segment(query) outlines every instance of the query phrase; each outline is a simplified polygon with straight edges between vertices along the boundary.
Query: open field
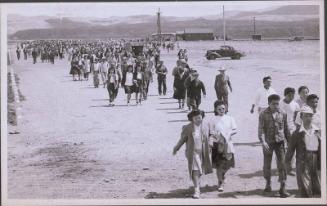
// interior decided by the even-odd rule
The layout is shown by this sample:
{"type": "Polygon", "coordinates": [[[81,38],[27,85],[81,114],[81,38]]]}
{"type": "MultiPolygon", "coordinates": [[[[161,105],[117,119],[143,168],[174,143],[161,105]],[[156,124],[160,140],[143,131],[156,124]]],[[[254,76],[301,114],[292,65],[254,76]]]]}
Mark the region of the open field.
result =
{"type": "MultiPolygon", "coordinates": [[[[187,123],[186,111],[180,111],[176,100],[170,98],[173,93],[171,72],[177,60],[177,49],[170,53],[162,50],[162,58],[169,71],[167,82],[168,93],[165,97],[157,95],[157,81],[151,84],[149,99],[140,106],[134,106],[135,100],[130,107],[126,107],[126,99],[123,89],[119,90],[115,107],[108,107],[108,97],[107,90],[103,88],[93,88],[92,81],[73,81],[69,75],[70,63],[66,60],[56,61],[54,65],[43,63],[32,64],[32,59],[16,61],[12,66],[20,81],[20,92],[26,98],[22,103],[21,117],[17,127],[9,127],[21,133],[8,136],[8,198],[61,198],[65,199],[80,198],[188,198],[192,193],[183,147],[176,156],[172,156],[172,150],[179,138],[182,126],[187,123]]],[[[207,97],[202,100],[201,108],[207,112],[212,111],[215,99],[214,80],[220,66],[230,68],[227,72],[231,79],[234,91],[230,96],[230,113],[235,119],[238,126],[238,133],[234,138],[236,152],[235,157],[236,167],[228,172],[225,192],[218,194],[216,188],[217,180],[214,174],[203,176],[201,185],[202,198],[235,198],[264,197],[262,193],[265,183],[262,175],[263,157],[261,146],[257,144],[257,114],[250,114],[250,107],[254,100],[254,90],[262,86],[262,78],[266,75],[272,75],[273,87],[280,95],[286,86],[297,87],[307,85],[313,93],[320,94],[319,41],[288,42],[284,41],[248,41],[226,42],[230,45],[245,52],[247,56],[240,60],[232,60],[226,59],[209,61],[204,58],[205,50],[219,47],[222,42],[210,41],[198,42],[180,42],[180,47],[188,49],[189,65],[197,70],[207,89],[207,97]]],[[[294,197],[297,187],[295,177],[288,177],[287,187],[294,197]]],[[[273,197],[279,188],[276,173],[272,178],[273,197]]],[[[208,112],[205,119],[209,120],[214,115],[208,112]]],[[[276,168],[274,160],[272,168],[276,168]]]]}

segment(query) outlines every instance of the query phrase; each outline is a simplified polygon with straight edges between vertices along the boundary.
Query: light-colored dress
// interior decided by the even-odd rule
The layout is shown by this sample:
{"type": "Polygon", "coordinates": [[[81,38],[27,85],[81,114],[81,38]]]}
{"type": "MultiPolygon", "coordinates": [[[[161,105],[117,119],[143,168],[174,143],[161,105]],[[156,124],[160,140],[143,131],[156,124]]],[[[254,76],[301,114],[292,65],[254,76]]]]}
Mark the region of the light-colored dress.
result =
{"type": "MultiPolygon", "coordinates": [[[[233,153],[235,152],[232,139],[231,134],[236,131],[237,127],[234,118],[228,115],[224,115],[222,116],[215,116],[212,120],[209,127],[210,129],[210,134],[214,134],[212,135],[219,134],[219,133],[225,138],[228,145],[227,152],[229,153],[233,153]]],[[[213,141],[215,142],[216,140],[214,139],[213,141]]]]}
{"type": "Polygon", "coordinates": [[[202,173],[202,154],[202,142],[201,131],[201,127],[197,126],[194,126],[194,131],[193,135],[194,141],[194,147],[193,164],[193,170],[196,170],[200,172],[201,175],[202,173]]]}

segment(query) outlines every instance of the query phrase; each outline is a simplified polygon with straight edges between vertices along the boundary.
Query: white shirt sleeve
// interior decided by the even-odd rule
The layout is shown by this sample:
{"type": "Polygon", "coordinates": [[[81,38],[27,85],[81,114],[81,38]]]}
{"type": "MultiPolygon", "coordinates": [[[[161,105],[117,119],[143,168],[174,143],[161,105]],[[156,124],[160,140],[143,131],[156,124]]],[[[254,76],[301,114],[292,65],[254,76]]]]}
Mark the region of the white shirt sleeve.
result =
{"type": "Polygon", "coordinates": [[[230,116],[229,115],[230,121],[229,119],[230,123],[230,129],[232,130],[236,130],[237,128],[236,122],[234,118],[230,116]]]}
{"type": "Polygon", "coordinates": [[[301,125],[302,121],[300,117],[300,114],[302,113],[298,112],[295,119],[295,124],[300,125],[301,125]]]}
{"type": "Polygon", "coordinates": [[[254,105],[257,106],[259,105],[260,97],[260,89],[257,89],[255,95],[254,105]]]}

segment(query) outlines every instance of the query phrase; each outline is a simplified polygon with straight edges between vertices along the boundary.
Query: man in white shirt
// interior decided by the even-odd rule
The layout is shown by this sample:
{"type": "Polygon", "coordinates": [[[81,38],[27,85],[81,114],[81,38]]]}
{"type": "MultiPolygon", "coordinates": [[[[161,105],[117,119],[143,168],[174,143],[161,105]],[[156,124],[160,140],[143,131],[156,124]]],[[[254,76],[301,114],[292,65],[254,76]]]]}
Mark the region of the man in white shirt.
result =
{"type": "Polygon", "coordinates": [[[108,79],[106,79],[109,68],[109,65],[105,57],[103,57],[101,62],[100,65],[100,73],[103,84],[104,89],[105,88],[107,80],[108,79]]]}
{"type": "Polygon", "coordinates": [[[252,113],[254,113],[254,109],[256,105],[258,108],[258,112],[259,114],[267,108],[268,108],[268,97],[273,94],[277,94],[275,90],[271,87],[271,83],[272,81],[270,76],[266,76],[268,77],[264,77],[263,80],[264,87],[259,88],[256,92],[254,104],[252,104],[252,107],[250,111],[252,113]]]}
{"type": "Polygon", "coordinates": [[[285,163],[290,162],[293,155],[296,150],[296,168],[297,180],[300,196],[308,198],[317,197],[321,197],[321,186],[319,174],[320,168],[321,144],[320,140],[321,136],[319,129],[313,124],[313,120],[314,112],[312,108],[306,105],[302,107],[300,112],[301,124],[294,133],[290,140],[289,149],[286,155],[285,163]]]}
{"type": "Polygon", "coordinates": [[[309,88],[306,86],[300,86],[298,90],[299,97],[296,101],[300,107],[300,108],[304,105],[306,104],[306,99],[308,95],[309,91],[309,88]]]}
{"type": "MultiPolygon", "coordinates": [[[[294,124],[295,116],[296,112],[300,110],[300,108],[298,104],[294,101],[295,89],[293,88],[287,87],[284,91],[284,97],[285,97],[280,103],[280,110],[286,114],[287,116],[287,123],[290,134],[294,134],[293,133],[296,129],[295,122],[294,124]]],[[[295,174],[292,170],[292,168],[295,168],[295,161],[293,157],[292,160],[289,165],[285,165],[287,170],[288,174],[292,176],[295,176],[295,174]]]]}
{"type": "MultiPolygon", "coordinates": [[[[320,128],[318,129],[321,130],[321,124],[320,113],[317,109],[318,107],[319,97],[315,94],[310,94],[307,98],[307,105],[303,105],[306,106],[310,106],[313,111],[313,117],[312,124],[315,125],[316,128],[320,128]]],[[[295,124],[297,127],[301,126],[302,122],[301,118],[300,117],[300,113],[297,113],[295,120],[295,124]]]]}
{"type": "Polygon", "coordinates": [[[290,131],[290,134],[292,134],[296,129],[294,121],[295,121],[295,113],[300,110],[300,106],[294,101],[295,89],[293,88],[287,87],[284,91],[284,96],[285,98],[280,103],[280,108],[282,111],[283,112],[287,114],[287,119],[288,127],[290,131]]]}

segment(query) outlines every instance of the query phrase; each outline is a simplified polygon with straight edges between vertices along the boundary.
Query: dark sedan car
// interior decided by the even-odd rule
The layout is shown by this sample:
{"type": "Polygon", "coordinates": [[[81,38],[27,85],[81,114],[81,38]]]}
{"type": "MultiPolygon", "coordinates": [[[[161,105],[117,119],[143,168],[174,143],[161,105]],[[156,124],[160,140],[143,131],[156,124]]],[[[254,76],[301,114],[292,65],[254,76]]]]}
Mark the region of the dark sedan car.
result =
{"type": "Polygon", "coordinates": [[[208,60],[214,60],[218,58],[226,57],[230,57],[232,59],[239,59],[246,55],[243,52],[235,50],[233,47],[229,46],[221,46],[221,48],[217,50],[208,50],[205,56],[208,60]]]}

